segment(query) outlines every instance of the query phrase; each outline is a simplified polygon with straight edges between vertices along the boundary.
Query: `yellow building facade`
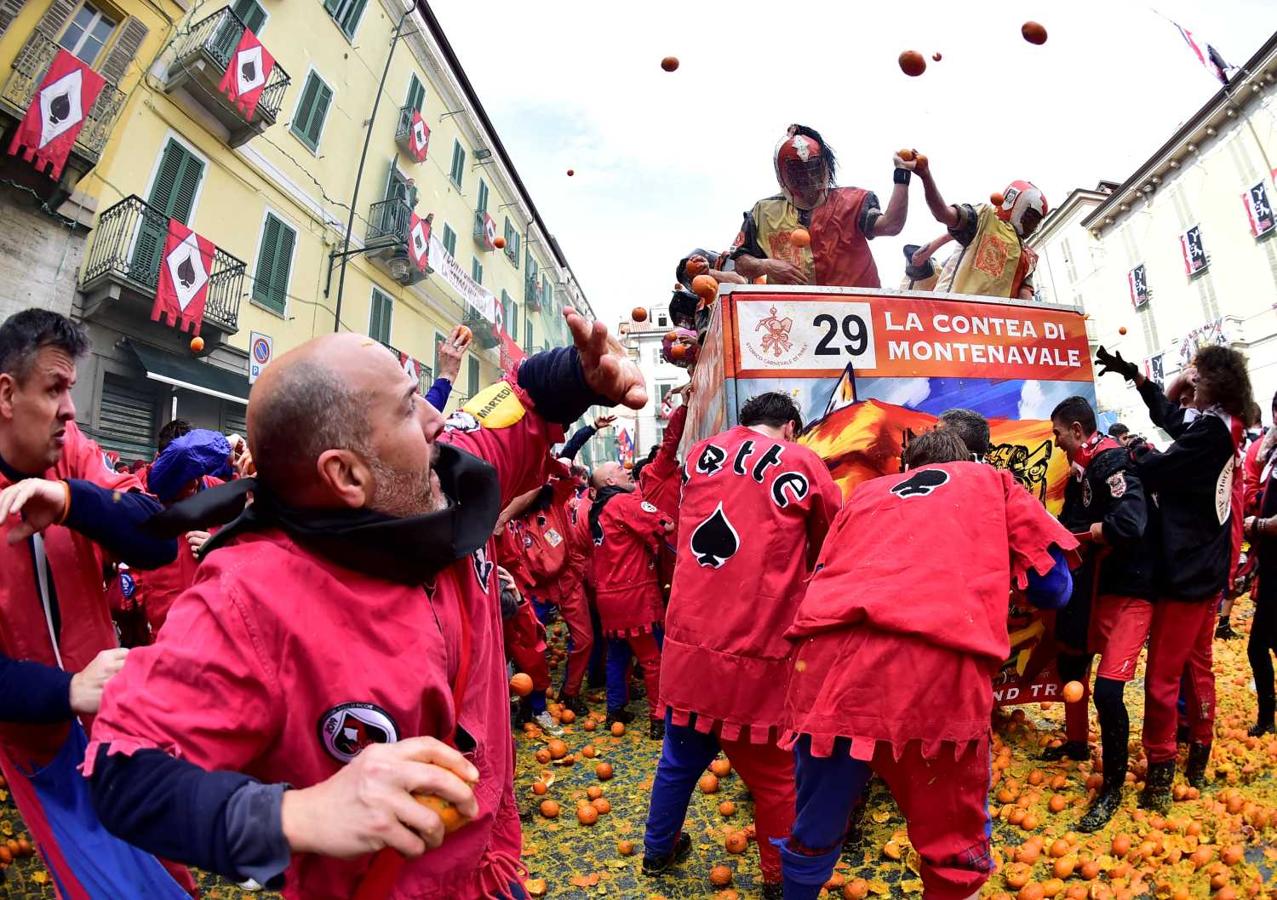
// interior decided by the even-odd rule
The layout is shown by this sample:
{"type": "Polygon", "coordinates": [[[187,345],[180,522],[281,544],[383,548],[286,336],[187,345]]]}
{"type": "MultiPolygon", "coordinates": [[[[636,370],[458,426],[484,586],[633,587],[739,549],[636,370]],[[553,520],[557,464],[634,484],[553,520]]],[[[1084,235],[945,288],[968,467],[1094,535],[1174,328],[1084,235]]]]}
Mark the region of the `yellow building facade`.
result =
{"type": "Polygon", "coordinates": [[[89,114],[61,179],[55,182],[16,157],[6,157],[0,175],[0,227],[31,235],[29,259],[12,261],[30,288],[0,289],[0,314],[33,304],[66,311],[88,324],[95,348],[77,387],[78,420],[101,443],[126,459],[150,457],[157,428],[174,416],[224,431],[242,431],[252,355],[278,354],[334,328],[368,334],[415,363],[425,389],[435,375],[437,343],[459,322],[470,325],[478,337],[453,386],[451,406],[494,380],[513,355],[563,343],[562,307],[590,309],[561,251],[541,218],[438,23],[424,2],[410,9],[401,0],[233,0],[229,3],[114,0],[0,0],[0,67],[23,83],[0,91],[0,109],[11,132],[55,53],[71,52],[108,80],[89,114]],[[169,219],[181,222],[217,247],[209,272],[201,351],[192,351],[190,334],[150,319],[169,219]],[[407,249],[413,211],[432,226],[429,270],[420,272],[407,249]],[[260,95],[238,107],[223,89],[225,72],[248,61],[247,82],[259,81],[260,95]],[[430,132],[424,161],[413,150],[414,112],[430,132]],[[357,176],[359,184],[349,245],[344,240],[357,176]],[[488,320],[496,318],[508,337],[499,343],[488,320]],[[256,38],[264,52],[239,55],[256,38]]]}

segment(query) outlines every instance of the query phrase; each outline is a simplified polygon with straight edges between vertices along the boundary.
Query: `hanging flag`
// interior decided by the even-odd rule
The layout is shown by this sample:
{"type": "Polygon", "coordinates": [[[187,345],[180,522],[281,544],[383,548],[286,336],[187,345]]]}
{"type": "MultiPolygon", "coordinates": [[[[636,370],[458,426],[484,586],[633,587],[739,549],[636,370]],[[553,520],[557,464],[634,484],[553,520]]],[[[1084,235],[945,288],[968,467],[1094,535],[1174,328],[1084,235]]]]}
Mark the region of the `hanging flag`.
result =
{"type": "Polygon", "coordinates": [[[420,112],[414,109],[410,126],[409,137],[409,144],[412,155],[417,162],[424,162],[427,157],[430,130],[424,121],[420,112]]]}
{"type": "Polygon", "coordinates": [[[263,46],[251,29],[246,28],[219,84],[219,89],[237,106],[248,121],[252,121],[255,108],[274,66],[274,58],[263,46]]]}
{"type": "Polygon", "coordinates": [[[1146,378],[1160,385],[1164,384],[1165,380],[1164,369],[1164,354],[1159,354],[1145,359],[1144,372],[1146,378]]]}
{"type": "Polygon", "coordinates": [[[1204,269],[1208,263],[1204,250],[1199,226],[1196,225],[1180,236],[1181,249],[1187,274],[1191,276],[1204,269]]]}
{"type": "Polygon", "coordinates": [[[104,78],[65,50],[60,49],[54,58],[39,88],[32,98],[27,110],[11,141],[8,151],[10,155],[20,155],[40,172],[49,167],[48,176],[55,180],[60,178],[71,150],[88,114],[105,85],[104,78]]]}
{"type": "Polygon", "coordinates": [[[489,250],[495,249],[496,229],[495,222],[487,212],[483,212],[483,243],[484,249],[489,250]]]}
{"type": "Polygon", "coordinates": [[[1146,271],[1143,263],[1128,271],[1128,283],[1132,304],[1137,309],[1142,307],[1149,301],[1149,292],[1146,279],[1146,271]]]}
{"type": "Polygon", "coordinates": [[[428,371],[422,363],[406,353],[399,351],[399,360],[401,367],[412,379],[418,383],[419,393],[424,396],[428,388],[424,382],[424,378],[428,371]]]}
{"type": "Polygon", "coordinates": [[[167,320],[167,325],[198,334],[201,328],[207,296],[207,289],[216,249],[212,242],[198,235],[176,219],[170,218],[160,269],[155,301],[151,315],[153,321],[167,320]]]}
{"type": "Polygon", "coordinates": [[[1259,237],[1271,231],[1277,223],[1267,194],[1265,182],[1261,181],[1242,194],[1248,217],[1251,232],[1253,236],[1259,237]]]}
{"type": "Polygon", "coordinates": [[[1201,45],[1189,30],[1172,21],[1175,26],[1200,63],[1218,80],[1224,85],[1228,84],[1227,70],[1231,69],[1216,49],[1209,44],[1201,45]]]}
{"type": "Polygon", "coordinates": [[[621,463],[633,463],[635,452],[634,442],[629,432],[624,429],[619,429],[617,437],[618,451],[621,463]]]}
{"type": "Polygon", "coordinates": [[[416,267],[423,273],[427,272],[431,229],[429,218],[422,220],[413,209],[410,216],[408,243],[409,256],[416,267]]]}

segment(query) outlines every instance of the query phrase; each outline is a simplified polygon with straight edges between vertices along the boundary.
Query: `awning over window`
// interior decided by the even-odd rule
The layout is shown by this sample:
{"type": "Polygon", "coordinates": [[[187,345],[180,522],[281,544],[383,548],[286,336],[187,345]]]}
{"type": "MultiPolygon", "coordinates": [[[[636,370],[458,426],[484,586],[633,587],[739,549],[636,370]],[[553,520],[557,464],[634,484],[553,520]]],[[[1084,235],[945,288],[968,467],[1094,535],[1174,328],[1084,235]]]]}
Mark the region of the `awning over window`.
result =
{"type": "Polygon", "coordinates": [[[242,405],[247,405],[250,386],[246,375],[232,372],[193,358],[186,358],[128,340],[128,345],[145,371],[148,379],[180,388],[204,394],[242,405]]]}

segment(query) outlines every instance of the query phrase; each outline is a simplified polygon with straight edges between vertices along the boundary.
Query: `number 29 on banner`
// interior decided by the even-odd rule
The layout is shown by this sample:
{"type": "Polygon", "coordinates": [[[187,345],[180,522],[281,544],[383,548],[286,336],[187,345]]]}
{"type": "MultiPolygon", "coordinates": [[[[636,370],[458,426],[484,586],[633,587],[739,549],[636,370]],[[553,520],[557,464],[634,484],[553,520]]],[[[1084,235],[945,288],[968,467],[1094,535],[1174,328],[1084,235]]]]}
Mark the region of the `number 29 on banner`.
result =
{"type": "Polygon", "coordinates": [[[875,339],[871,306],[867,303],[845,302],[830,304],[796,301],[762,301],[742,300],[737,305],[741,357],[740,364],[743,370],[819,370],[840,371],[849,363],[860,369],[873,369],[876,365],[875,339]]]}

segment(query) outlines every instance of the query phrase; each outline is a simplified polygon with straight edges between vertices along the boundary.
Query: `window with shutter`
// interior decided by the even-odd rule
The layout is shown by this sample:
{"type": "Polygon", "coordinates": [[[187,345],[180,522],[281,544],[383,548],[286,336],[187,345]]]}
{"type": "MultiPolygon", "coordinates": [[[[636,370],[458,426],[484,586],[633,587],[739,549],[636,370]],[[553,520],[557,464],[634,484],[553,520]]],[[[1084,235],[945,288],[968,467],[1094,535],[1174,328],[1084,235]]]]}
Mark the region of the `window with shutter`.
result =
{"type": "Polygon", "coordinates": [[[456,252],[456,233],[446,222],[444,225],[442,242],[449,255],[455,258],[456,252]]]}
{"type": "Polygon", "coordinates": [[[444,335],[435,330],[433,346],[434,348],[432,373],[439,373],[439,349],[445,339],[444,335]]]}
{"type": "Polygon", "coordinates": [[[410,79],[410,83],[405,106],[419,112],[423,110],[425,97],[425,88],[414,73],[410,79]]]}
{"type": "Polygon", "coordinates": [[[134,60],[146,36],[150,29],[137,17],[129,17],[123,24],[115,41],[100,68],[100,72],[107,81],[117,85],[124,79],[130,65],[134,60]]]}
{"type": "Polygon", "coordinates": [[[366,4],[366,0],[325,0],[324,6],[339,27],[348,38],[353,38],[366,4]]]}
{"type": "Polygon", "coordinates": [[[534,328],[532,320],[530,316],[525,316],[524,323],[524,351],[530,354],[534,351],[534,328]]]}
{"type": "Polygon", "coordinates": [[[256,0],[236,0],[230,7],[248,29],[258,35],[267,18],[267,14],[263,6],[256,0]]]}
{"type": "Polygon", "coordinates": [[[468,361],[467,394],[471,397],[475,396],[479,391],[480,371],[478,360],[472,357],[468,361]]]}
{"type": "Polygon", "coordinates": [[[465,159],[465,152],[458,140],[454,140],[454,145],[452,159],[450,169],[450,178],[459,189],[462,185],[465,159]]]}
{"type": "Polygon", "coordinates": [[[472,258],[472,278],[477,284],[482,285],[483,279],[483,266],[476,256],[475,258],[472,258]]]}
{"type": "Polygon", "coordinates": [[[385,344],[391,344],[391,324],[393,309],[393,298],[374,286],[372,293],[372,297],[369,330],[369,336],[385,344]]]}
{"type": "Polygon", "coordinates": [[[91,3],[85,2],[76,11],[59,40],[59,45],[92,68],[103,47],[116,26],[115,20],[105,14],[91,3]]]}
{"type": "Polygon", "coordinates": [[[333,95],[332,89],[312,70],[308,75],[291,126],[292,133],[312,152],[317,152],[325,120],[333,95]]]}
{"type": "Polygon", "coordinates": [[[139,229],[130,266],[130,277],[144,284],[156,285],[158,277],[158,269],[169,217],[189,225],[194,208],[195,198],[202,180],[204,163],[175,140],[170,139],[164,148],[147,203],[159,215],[144,218],[139,229]]]}
{"type": "Polygon", "coordinates": [[[482,213],[487,211],[489,198],[489,189],[484,180],[480,177],[478,189],[478,201],[476,205],[476,211],[482,213]]]}
{"type": "Polygon", "coordinates": [[[255,302],[282,315],[286,306],[288,284],[296,236],[296,232],[279,218],[268,212],[262,234],[262,238],[255,270],[252,297],[255,302]]]}
{"type": "Polygon", "coordinates": [[[12,23],[15,18],[19,15],[27,0],[0,0],[0,35],[2,35],[12,23]]]}

